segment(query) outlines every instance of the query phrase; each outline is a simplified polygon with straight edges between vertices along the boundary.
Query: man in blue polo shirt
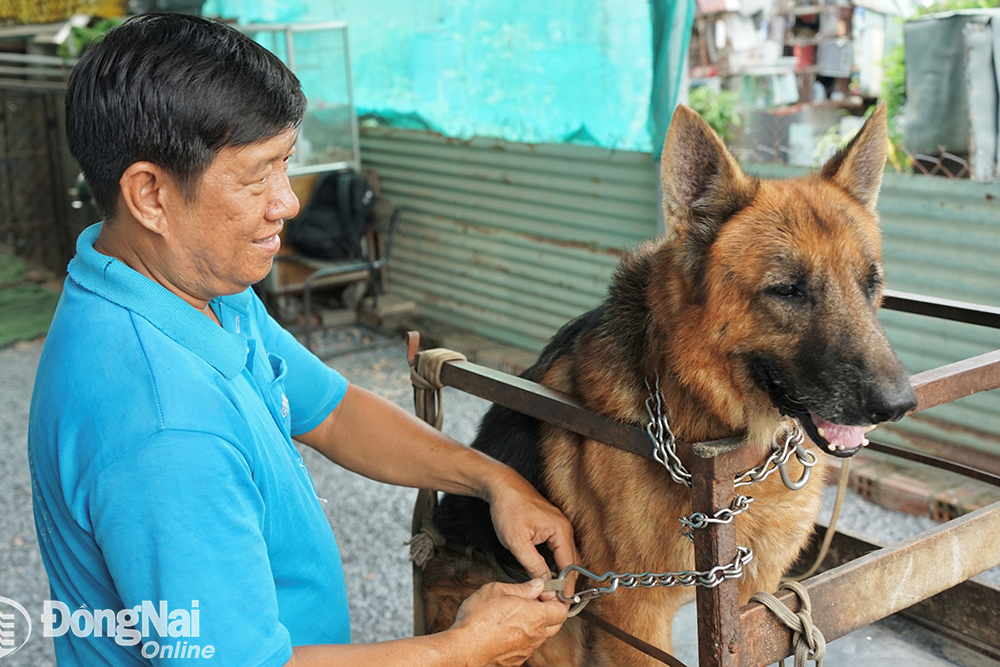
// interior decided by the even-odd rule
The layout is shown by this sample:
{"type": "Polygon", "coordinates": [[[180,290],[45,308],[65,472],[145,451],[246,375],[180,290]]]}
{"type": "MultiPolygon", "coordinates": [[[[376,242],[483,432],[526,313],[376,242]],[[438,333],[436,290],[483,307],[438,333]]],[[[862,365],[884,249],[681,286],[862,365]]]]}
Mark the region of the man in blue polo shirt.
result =
{"type": "Polygon", "coordinates": [[[547,541],[560,568],[578,559],[567,520],[514,471],[448,439],[392,404],[351,384],[308,352],[270,318],[249,286],[268,274],[284,221],[299,210],[285,172],[306,104],[297,80],[274,56],[238,32],[217,22],[181,15],[150,15],[130,20],[86,53],[74,72],[67,94],[67,129],[72,150],[106,219],[81,234],[37,373],[28,435],[36,525],[54,600],[43,621],[54,635],[60,665],[182,664],[192,657],[229,665],[518,665],[566,619],[566,607],[542,592],[541,583],[487,586],[468,599],[454,627],[442,634],[371,645],[351,645],[346,593],[337,546],[292,436],[349,469],[382,481],[480,496],[490,502],[499,536],[535,578],[548,571],[535,546],[547,541]]]}

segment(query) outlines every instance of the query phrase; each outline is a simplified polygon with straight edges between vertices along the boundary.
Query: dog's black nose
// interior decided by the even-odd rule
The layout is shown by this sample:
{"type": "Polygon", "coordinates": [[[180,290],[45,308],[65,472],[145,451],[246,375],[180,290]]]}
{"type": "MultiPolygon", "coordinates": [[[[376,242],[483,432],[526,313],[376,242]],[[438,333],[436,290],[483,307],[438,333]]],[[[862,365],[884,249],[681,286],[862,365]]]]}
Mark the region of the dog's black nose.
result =
{"type": "Polygon", "coordinates": [[[868,402],[867,408],[871,424],[877,424],[889,421],[896,421],[900,419],[917,406],[918,401],[911,387],[908,382],[891,388],[885,388],[881,391],[875,393],[868,402]]]}

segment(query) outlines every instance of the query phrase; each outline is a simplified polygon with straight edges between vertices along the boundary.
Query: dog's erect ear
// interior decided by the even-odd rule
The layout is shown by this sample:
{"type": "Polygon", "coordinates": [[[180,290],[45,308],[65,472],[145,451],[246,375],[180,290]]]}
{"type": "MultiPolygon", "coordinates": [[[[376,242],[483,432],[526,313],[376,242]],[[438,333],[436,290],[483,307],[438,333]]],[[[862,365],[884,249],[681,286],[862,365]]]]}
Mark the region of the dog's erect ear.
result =
{"type": "Polygon", "coordinates": [[[716,133],[695,111],[685,105],[678,105],[673,114],[661,158],[661,180],[666,237],[673,242],[679,242],[683,250],[680,258],[686,273],[699,273],[705,253],[716,237],[720,228],[730,217],[750,204],[756,193],[758,181],[745,175],[736,160],[716,133]]]}
{"type": "Polygon", "coordinates": [[[875,211],[888,149],[888,135],[886,105],[883,101],[876,108],[871,116],[851,142],[830,159],[822,169],[821,176],[844,190],[871,212],[875,211]]]}

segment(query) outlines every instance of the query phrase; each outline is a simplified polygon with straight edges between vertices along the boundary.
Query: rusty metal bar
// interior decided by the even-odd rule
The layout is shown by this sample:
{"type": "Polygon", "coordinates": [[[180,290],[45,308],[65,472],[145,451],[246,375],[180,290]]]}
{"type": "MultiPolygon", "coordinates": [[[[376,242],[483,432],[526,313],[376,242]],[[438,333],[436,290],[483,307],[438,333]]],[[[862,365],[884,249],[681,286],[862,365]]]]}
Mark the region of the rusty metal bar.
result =
{"type": "MultiPolygon", "coordinates": [[[[962,637],[952,637],[969,644],[981,652],[985,646],[993,647],[991,652],[1000,660],[1000,625],[995,618],[1000,605],[1000,585],[984,581],[968,580],[912,606],[900,613],[907,618],[932,626],[937,632],[944,629],[959,633],[962,637]]],[[[826,571],[845,564],[885,547],[887,545],[872,542],[866,537],[848,530],[838,529],[831,542],[829,550],[820,571],[826,571]]],[[[828,527],[818,524],[816,534],[810,549],[799,557],[799,563],[812,564],[828,527]]]]}
{"type": "MultiPolygon", "coordinates": [[[[414,636],[421,636],[426,635],[426,601],[423,594],[423,569],[414,562],[411,562],[413,581],[413,602],[414,636]]],[[[411,522],[411,535],[417,535],[422,529],[424,522],[431,519],[437,504],[437,491],[430,489],[419,489],[411,522]]],[[[425,407],[423,414],[417,412],[416,416],[433,426],[434,422],[434,416],[426,406],[434,405],[431,395],[434,391],[421,389],[414,387],[414,395],[415,413],[417,405],[421,403],[416,400],[417,391],[427,394],[422,402],[425,407]]],[[[420,335],[416,332],[408,332],[407,337],[407,351],[409,365],[414,366],[419,346],[420,335]]]]}
{"type": "MultiPolygon", "coordinates": [[[[738,579],[724,581],[714,588],[698,587],[696,593],[699,653],[700,667],[738,667],[740,663],[740,632],[738,579]]],[[[686,458],[694,480],[692,487],[692,508],[710,515],[731,505],[734,493],[734,474],[759,462],[748,460],[748,448],[742,448],[714,456],[704,457],[693,455],[686,458]]],[[[736,556],[736,532],[735,523],[711,524],[694,532],[695,570],[707,571],[721,564],[733,562],[736,556]]]]}
{"type": "MultiPolygon", "coordinates": [[[[804,584],[813,602],[812,620],[823,632],[827,640],[831,641],[948,589],[1000,563],[1000,503],[995,503],[893,546],[884,548],[809,579],[804,584]]],[[[754,629],[740,636],[741,664],[745,667],[761,667],[777,662],[792,653],[791,631],[760,603],[750,603],[740,610],[740,627],[754,629]]],[[[798,605],[795,593],[783,591],[776,595],[781,602],[797,611],[798,605]]]]}
{"type": "Polygon", "coordinates": [[[649,458],[652,458],[652,444],[646,432],[630,425],[595,414],[584,407],[572,397],[530,381],[468,362],[449,362],[442,367],[440,378],[445,384],[573,432],[649,458]]]}
{"type": "Polygon", "coordinates": [[[985,326],[993,328],[1000,328],[1000,308],[953,300],[943,299],[893,290],[885,290],[883,308],[960,322],[985,326]]]}
{"type": "MultiPolygon", "coordinates": [[[[830,641],[956,585],[1000,562],[1000,502],[892,547],[886,548],[808,580],[806,587],[815,602],[813,619],[830,641]],[[851,595],[853,588],[867,592],[864,596],[851,595]]],[[[576,433],[648,457],[652,449],[647,434],[640,429],[592,413],[572,398],[537,384],[467,362],[445,363],[440,376],[444,383],[576,433]]],[[[715,589],[698,590],[700,661],[704,667],[771,664],[791,654],[791,632],[756,602],[737,611],[738,595],[736,581],[726,581],[715,589]],[[739,634],[739,627],[754,628],[754,633],[739,634]]],[[[966,395],[1000,386],[1000,350],[912,377],[921,410],[966,395]]],[[[745,467],[746,447],[706,459],[687,453],[696,480],[692,493],[695,506],[718,510],[731,502],[733,471],[745,467]]],[[[731,525],[714,525],[695,534],[696,568],[706,570],[735,557],[735,528],[731,525]]],[[[936,458],[882,445],[882,449],[907,458],[921,458],[934,466],[936,458]]],[[[784,591],[778,599],[796,609],[795,595],[784,591]]],[[[409,354],[411,363],[416,353],[417,340],[411,336],[409,354]]]]}
{"type": "Polygon", "coordinates": [[[920,373],[911,376],[911,384],[918,398],[918,406],[916,410],[920,411],[979,392],[1000,388],[1000,349],[984,354],[920,373]]]}
{"type": "MultiPolygon", "coordinates": [[[[646,433],[641,429],[592,413],[571,397],[533,382],[468,362],[451,362],[442,367],[441,378],[444,383],[480,397],[582,435],[646,457],[652,456],[652,446],[646,433]]],[[[968,394],[1000,387],[1000,351],[996,351],[912,376],[911,381],[919,399],[918,411],[968,394]],[[972,390],[963,387],[968,382],[972,390]]],[[[935,457],[911,450],[872,442],[871,449],[951,471],[1000,486],[1000,476],[976,469],[945,457],[935,457]]]]}
{"type": "Polygon", "coordinates": [[[927,454],[916,450],[870,441],[869,449],[952,472],[980,481],[1000,487],[1000,476],[991,472],[971,467],[960,462],[927,454]]]}

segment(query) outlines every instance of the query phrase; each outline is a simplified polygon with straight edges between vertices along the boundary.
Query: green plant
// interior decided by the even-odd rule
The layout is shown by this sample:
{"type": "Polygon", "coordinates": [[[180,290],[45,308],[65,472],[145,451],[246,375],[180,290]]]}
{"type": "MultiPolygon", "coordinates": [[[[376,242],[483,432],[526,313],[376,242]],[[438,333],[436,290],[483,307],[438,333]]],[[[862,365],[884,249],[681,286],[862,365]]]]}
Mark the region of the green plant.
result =
{"type": "Polygon", "coordinates": [[[935,13],[968,9],[985,9],[1000,8],[1000,0],[941,0],[924,7],[918,7],[916,15],[917,17],[935,13]]]}
{"type": "Polygon", "coordinates": [[[725,142],[730,143],[734,138],[733,128],[741,126],[742,122],[739,112],[739,96],[736,92],[724,90],[720,91],[715,91],[705,85],[691,90],[689,97],[689,106],[699,114],[719,135],[725,142]]]}
{"type": "Polygon", "coordinates": [[[107,32],[123,23],[124,19],[112,18],[98,21],[93,27],[72,27],[67,38],[58,48],[58,56],[65,58],[77,58],[90,45],[102,39],[107,32]]]}
{"type": "Polygon", "coordinates": [[[899,43],[888,52],[882,63],[883,67],[883,80],[881,94],[881,98],[886,102],[889,137],[889,162],[897,172],[901,172],[908,168],[910,160],[903,151],[904,143],[904,138],[897,121],[899,115],[906,100],[906,87],[905,48],[903,43],[899,43]]]}

